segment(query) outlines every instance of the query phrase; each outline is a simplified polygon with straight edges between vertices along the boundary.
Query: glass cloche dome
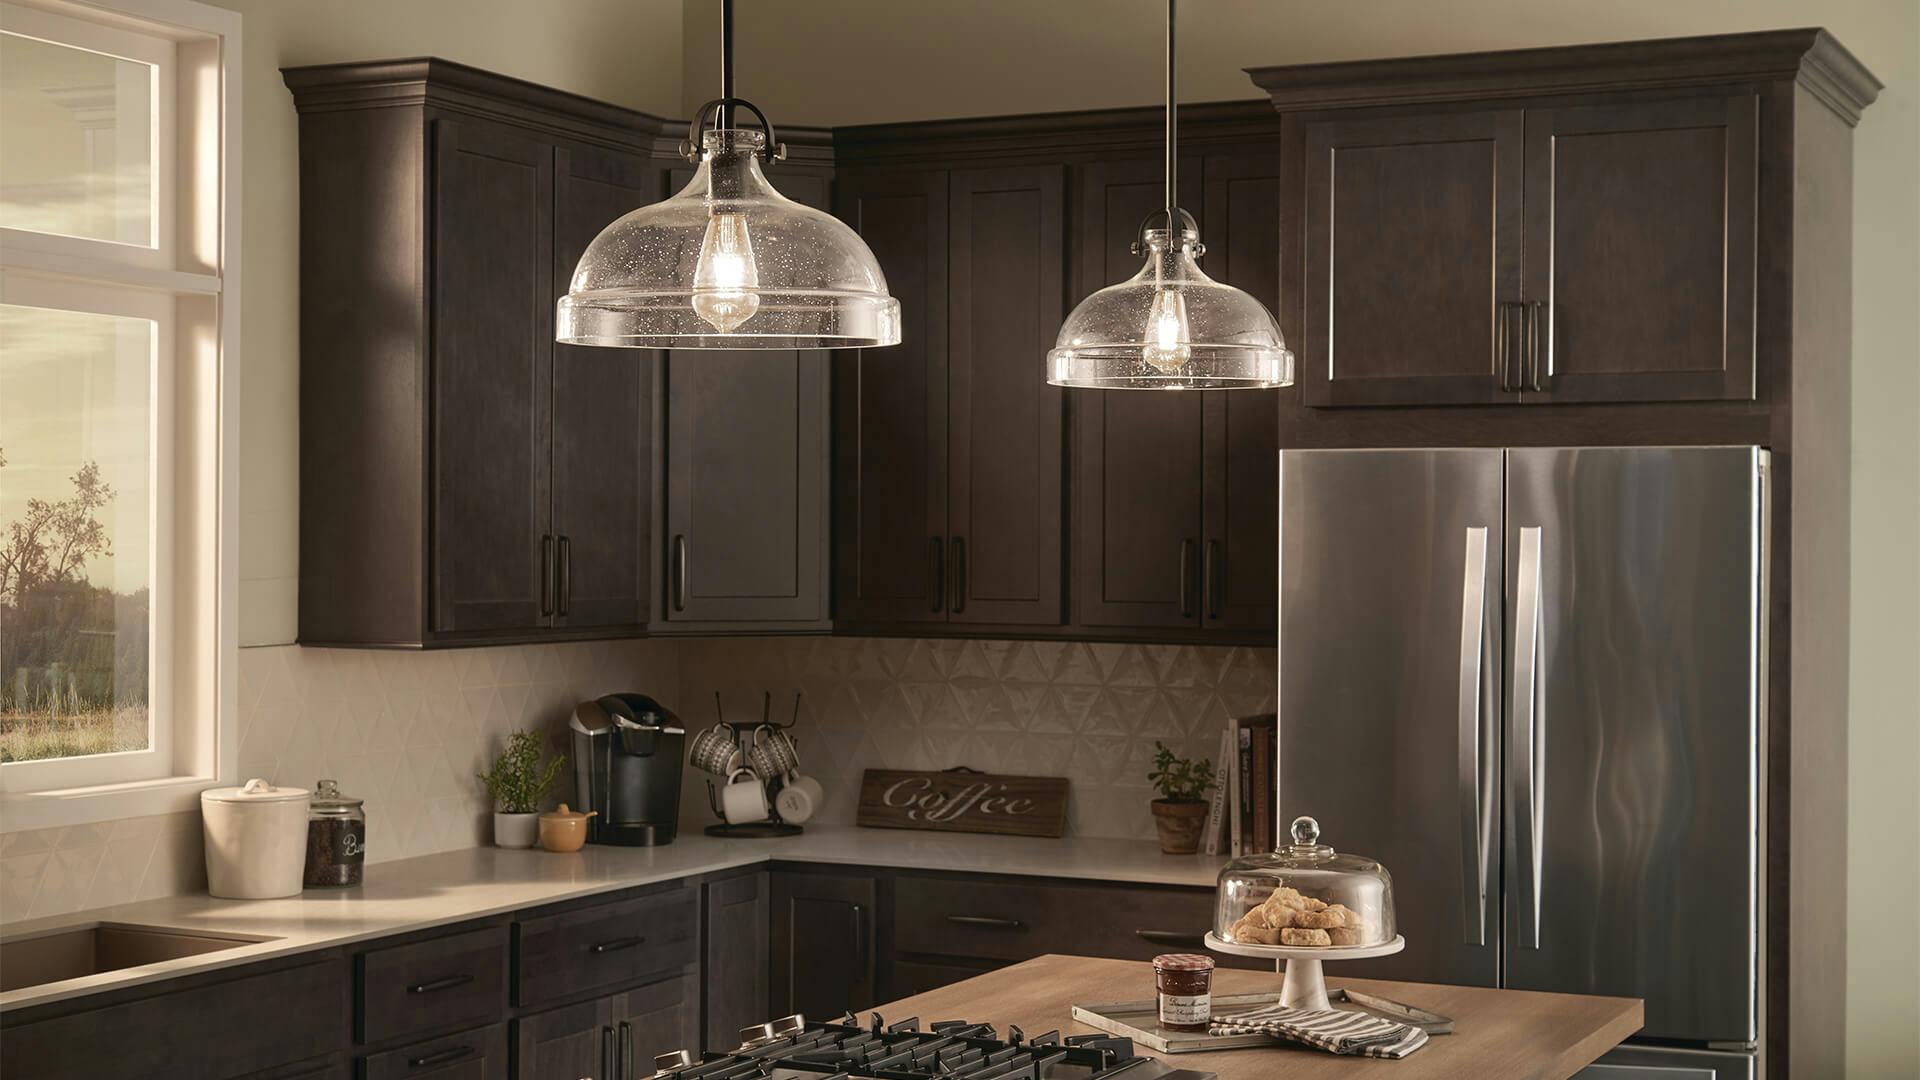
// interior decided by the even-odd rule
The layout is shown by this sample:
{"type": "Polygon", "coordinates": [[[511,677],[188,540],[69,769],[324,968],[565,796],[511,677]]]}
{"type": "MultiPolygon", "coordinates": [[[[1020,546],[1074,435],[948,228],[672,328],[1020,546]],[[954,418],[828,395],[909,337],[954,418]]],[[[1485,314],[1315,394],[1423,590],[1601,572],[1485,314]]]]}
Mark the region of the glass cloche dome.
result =
{"type": "Polygon", "coordinates": [[[1221,871],[1218,879],[1214,933],[1221,940],[1235,944],[1298,947],[1362,947],[1391,943],[1397,936],[1391,878],[1381,863],[1363,856],[1337,853],[1332,847],[1319,843],[1320,829],[1313,817],[1296,817],[1291,826],[1292,844],[1276,851],[1237,858],[1221,871]]]}

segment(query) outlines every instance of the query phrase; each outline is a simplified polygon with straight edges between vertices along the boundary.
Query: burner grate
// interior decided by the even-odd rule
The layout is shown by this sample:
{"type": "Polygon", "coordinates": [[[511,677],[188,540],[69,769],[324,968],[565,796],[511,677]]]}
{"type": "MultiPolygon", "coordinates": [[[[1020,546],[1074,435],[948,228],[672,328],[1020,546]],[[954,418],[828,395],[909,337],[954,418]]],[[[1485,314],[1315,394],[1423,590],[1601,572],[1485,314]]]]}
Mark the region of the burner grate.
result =
{"type": "Polygon", "coordinates": [[[888,1025],[877,1012],[864,1027],[851,1012],[835,1023],[809,1023],[797,1015],[742,1030],[742,1045],[731,1053],[695,1056],[683,1051],[657,1057],[653,1080],[1109,1080],[1150,1059],[1136,1055],[1130,1039],[1106,1035],[1062,1037],[1057,1030],[1029,1038],[1015,1025],[1002,1037],[992,1024],[955,1020],[936,1021],[924,1029],[918,1016],[888,1025]]]}

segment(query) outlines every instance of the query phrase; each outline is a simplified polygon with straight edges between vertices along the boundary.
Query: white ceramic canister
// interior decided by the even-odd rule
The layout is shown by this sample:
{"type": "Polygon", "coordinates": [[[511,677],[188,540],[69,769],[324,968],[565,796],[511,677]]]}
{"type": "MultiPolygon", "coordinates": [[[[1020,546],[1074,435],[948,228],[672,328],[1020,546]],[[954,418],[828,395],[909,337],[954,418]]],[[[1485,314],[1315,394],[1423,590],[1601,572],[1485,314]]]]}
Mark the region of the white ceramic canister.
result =
{"type": "Polygon", "coordinates": [[[205,790],[201,796],[209,893],[216,897],[238,899],[262,899],[294,896],[302,891],[310,794],[305,788],[276,787],[257,777],[242,786],[205,790]]]}

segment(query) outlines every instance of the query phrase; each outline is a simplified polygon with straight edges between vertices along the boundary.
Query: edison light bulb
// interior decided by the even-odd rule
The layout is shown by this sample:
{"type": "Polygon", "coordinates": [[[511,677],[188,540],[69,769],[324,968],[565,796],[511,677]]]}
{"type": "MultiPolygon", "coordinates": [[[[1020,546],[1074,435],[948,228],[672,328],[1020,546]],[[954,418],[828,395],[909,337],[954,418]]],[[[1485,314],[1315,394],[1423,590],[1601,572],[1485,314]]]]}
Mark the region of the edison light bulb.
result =
{"type": "Polygon", "coordinates": [[[1155,289],[1149,310],[1143,357],[1150,366],[1163,373],[1176,373],[1189,362],[1191,354],[1189,343],[1191,335],[1184,295],[1182,289],[1163,286],[1155,289]]]}
{"type": "Polygon", "coordinates": [[[692,307],[699,316],[721,333],[730,333],[754,315],[759,305],[757,269],[744,214],[717,212],[710,215],[703,238],[693,281],[692,307]]]}

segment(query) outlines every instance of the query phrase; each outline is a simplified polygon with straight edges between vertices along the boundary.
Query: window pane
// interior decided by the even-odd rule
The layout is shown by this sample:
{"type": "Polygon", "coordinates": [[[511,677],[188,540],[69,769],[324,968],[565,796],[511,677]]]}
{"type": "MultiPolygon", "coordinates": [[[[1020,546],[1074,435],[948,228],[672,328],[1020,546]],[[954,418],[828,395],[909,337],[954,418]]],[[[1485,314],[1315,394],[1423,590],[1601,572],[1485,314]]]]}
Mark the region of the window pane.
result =
{"type": "Polygon", "coordinates": [[[4,32],[0,37],[0,166],[0,226],[148,246],[153,245],[152,165],[152,107],[154,70],[151,65],[4,32]]]}
{"type": "Polygon", "coordinates": [[[156,328],[151,320],[0,304],[0,759],[8,761],[72,757],[150,747],[149,689],[150,563],[152,555],[150,439],[156,328]]]}

